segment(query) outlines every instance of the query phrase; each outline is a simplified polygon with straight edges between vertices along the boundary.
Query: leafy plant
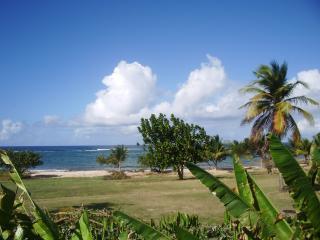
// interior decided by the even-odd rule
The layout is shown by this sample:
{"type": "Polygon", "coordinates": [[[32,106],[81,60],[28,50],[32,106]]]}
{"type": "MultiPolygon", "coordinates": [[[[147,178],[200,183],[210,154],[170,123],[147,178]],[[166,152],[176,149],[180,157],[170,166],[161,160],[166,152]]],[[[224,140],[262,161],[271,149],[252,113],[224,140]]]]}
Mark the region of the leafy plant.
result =
{"type": "Polygon", "coordinates": [[[106,157],[103,155],[99,155],[96,160],[99,164],[110,164],[114,165],[118,167],[119,172],[121,172],[121,163],[125,161],[127,157],[128,153],[128,149],[123,145],[121,145],[111,150],[111,154],[107,157],[106,157]]]}
{"type": "MultiPolygon", "coordinates": [[[[291,227],[282,214],[274,207],[272,203],[258,186],[254,179],[242,166],[239,161],[239,158],[235,155],[233,160],[236,182],[237,182],[238,194],[234,192],[217,178],[191,163],[187,163],[187,166],[192,173],[218,197],[225,206],[228,213],[235,219],[239,220],[241,230],[238,234],[238,236],[245,234],[250,238],[258,238],[267,239],[274,236],[278,239],[304,239],[319,238],[320,224],[320,203],[316,194],[313,189],[312,183],[290,152],[281,142],[276,136],[269,136],[270,146],[270,152],[276,166],[282,174],[284,179],[295,202],[296,207],[299,211],[297,215],[289,221],[291,223],[291,227]]],[[[318,162],[319,153],[318,149],[313,153],[318,162]]]]}

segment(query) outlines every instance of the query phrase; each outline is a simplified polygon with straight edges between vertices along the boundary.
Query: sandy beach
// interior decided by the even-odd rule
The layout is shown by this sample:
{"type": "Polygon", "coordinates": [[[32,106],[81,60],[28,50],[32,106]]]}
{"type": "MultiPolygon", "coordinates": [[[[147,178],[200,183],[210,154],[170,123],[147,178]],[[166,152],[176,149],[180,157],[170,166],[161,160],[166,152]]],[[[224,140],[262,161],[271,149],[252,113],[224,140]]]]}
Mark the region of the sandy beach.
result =
{"type": "MultiPolygon", "coordinates": [[[[114,171],[106,170],[88,170],[76,171],[56,170],[52,171],[48,170],[34,170],[30,172],[32,177],[43,178],[48,178],[46,177],[55,178],[66,178],[87,177],[97,177],[109,175],[114,171]]],[[[145,170],[143,171],[125,171],[126,174],[131,177],[141,177],[152,174],[156,175],[160,173],[154,173],[149,170],[145,170]]],[[[232,171],[233,170],[219,169],[210,169],[209,172],[215,175],[224,175],[230,173],[231,175],[232,171]]],[[[185,168],[184,172],[186,176],[190,176],[191,174],[189,170],[185,168]]],[[[172,171],[168,172],[164,174],[171,175],[176,175],[176,173],[172,171]]],[[[255,170],[260,169],[255,167],[255,170]]],[[[248,168],[252,170],[254,169],[252,168],[248,168]]]]}

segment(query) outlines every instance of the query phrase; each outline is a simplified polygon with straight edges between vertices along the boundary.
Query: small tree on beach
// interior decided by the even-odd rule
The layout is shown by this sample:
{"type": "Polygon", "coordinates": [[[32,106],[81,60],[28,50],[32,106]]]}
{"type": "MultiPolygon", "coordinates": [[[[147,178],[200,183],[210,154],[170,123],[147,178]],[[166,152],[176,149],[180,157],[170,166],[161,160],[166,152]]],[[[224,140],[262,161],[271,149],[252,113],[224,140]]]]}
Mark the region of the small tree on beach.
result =
{"type": "MultiPolygon", "coordinates": [[[[6,150],[6,152],[9,157],[21,175],[23,176],[27,173],[30,168],[34,168],[44,163],[41,160],[41,155],[37,153],[30,151],[19,151],[19,152],[11,150],[6,150]]],[[[0,167],[6,169],[8,169],[8,165],[4,164],[1,160],[0,163],[0,167]]]]}
{"type": "Polygon", "coordinates": [[[110,164],[114,165],[118,167],[119,172],[121,172],[121,163],[125,161],[127,157],[128,153],[128,149],[123,145],[121,145],[111,150],[111,154],[107,157],[106,157],[103,155],[99,155],[96,160],[98,163],[103,164],[110,164]]]}

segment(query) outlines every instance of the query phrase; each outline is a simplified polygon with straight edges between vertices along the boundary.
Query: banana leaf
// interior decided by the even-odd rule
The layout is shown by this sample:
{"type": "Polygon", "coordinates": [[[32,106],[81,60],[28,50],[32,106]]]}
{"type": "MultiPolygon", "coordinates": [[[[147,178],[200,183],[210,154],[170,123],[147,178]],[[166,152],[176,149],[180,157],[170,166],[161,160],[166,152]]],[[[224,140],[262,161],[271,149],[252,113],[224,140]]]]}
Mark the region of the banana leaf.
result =
{"type": "Polygon", "coordinates": [[[234,173],[235,175],[238,191],[240,196],[249,206],[253,206],[254,202],[254,200],[251,191],[250,186],[248,182],[247,175],[244,168],[243,167],[240,163],[240,159],[238,155],[234,155],[233,158],[234,173]]]}
{"type": "Polygon", "coordinates": [[[274,232],[278,240],[279,239],[284,239],[282,240],[292,239],[293,234],[293,230],[279,212],[273,205],[251,176],[246,172],[250,186],[252,192],[255,200],[255,204],[254,205],[257,211],[261,214],[261,218],[265,228],[263,235],[270,237],[274,232]]]}
{"type": "Polygon", "coordinates": [[[16,185],[29,200],[31,204],[34,209],[33,209],[32,213],[36,219],[35,224],[34,222],[33,226],[35,230],[43,239],[48,240],[52,240],[59,239],[59,234],[55,224],[54,223],[49,217],[48,214],[43,211],[33,200],[29,192],[23,182],[21,178],[19,173],[5,152],[2,151],[0,152],[1,158],[5,164],[9,165],[11,169],[9,174],[10,174],[11,181],[16,185]]]}
{"type": "Polygon", "coordinates": [[[279,170],[283,177],[286,184],[288,185],[291,196],[294,200],[297,206],[300,210],[304,212],[318,234],[320,233],[320,203],[318,198],[316,194],[313,189],[312,183],[298,163],[294,158],[290,151],[286,148],[276,136],[269,136],[270,146],[270,152],[274,162],[276,166],[279,170]]]}
{"type": "Polygon", "coordinates": [[[232,217],[239,218],[240,221],[245,224],[251,224],[252,220],[253,222],[257,221],[257,215],[254,209],[244,200],[227,186],[217,178],[212,175],[194,164],[190,163],[186,163],[186,165],[193,175],[199,179],[205,186],[207,186],[212,193],[217,196],[224,205],[226,209],[232,217]]]}
{"type": "Polygon", "coordinates": [[[170,238],[152,227],[142,222],[119,211],[115,211],[113,214],[115,217],[127,223],[129,227],[130,227],[138,234],[144,237],[144,239],[149,240],[169,240],[170,238]]]}
{"type": "Polygon", "coordinates": [[[185,229],[178,226],[176,226],[175,229],[175,235],[177,239],[178,240],[200,240],[195,236],[190,233],[190,232],[185,229]]]}
{"type": "Polygon", "coordinates": [[[77,229],[76,229],[74,234],[73,234],[71,239],[74,240],[93,240],[93,238],[90,227],[89,219],[86,211],[84,211],[81,216],[77,225],[77,229]]]}
{"type": "Polygon", "coordinates": [[[24,236],[24,231],[23,229],[19,224],[14,235],[14,240],[23,240],[24,236]]]}
{"type": "Polygon", "coordinates": [[[317,175],[320,176],[319,167],[320,169],[320,150],[314,142],[311,146],[310,153],[311,158],[311,162],[312,164],[310,169],[308,173],[308,177],[310,178],[313,185],[314,185],[317,175]]]}

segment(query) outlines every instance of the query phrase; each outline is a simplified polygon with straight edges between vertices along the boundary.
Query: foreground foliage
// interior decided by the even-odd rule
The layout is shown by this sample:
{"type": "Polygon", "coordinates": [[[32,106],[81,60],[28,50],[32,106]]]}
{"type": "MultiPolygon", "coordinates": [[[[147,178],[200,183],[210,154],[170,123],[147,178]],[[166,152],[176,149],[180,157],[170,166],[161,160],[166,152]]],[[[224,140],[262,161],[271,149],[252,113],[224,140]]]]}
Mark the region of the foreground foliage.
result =
{"type": "MultiPolygon", "coordinates": [[[[301,168],[290,152],[280,141],[276,136],[270,136],[270,151],[274,162],[276,166],[282,174],[286,183],[289,187],[290,196],[294,199],[297,212],[296,216],[287,218],[275,208],[271,202],[255,182],[253,178],[242,166],[239,162],[239,158],[234,157],[234,170],[237,183],[238,193],[235,193],[218,179],[190,162],[187,166],[193,174],[217,196],[225,206],[227,211],[233,219],[237,219],[241,225],[241,231],[238,236],[245,235],[248,237],[266,239],[272,238],[283,239],[318,239],[320,236],[320,202],[314,190],[310,179],[301,168]]],[[[320,161],[320,148],[314,148],[314,161],[320,161]]]]}

